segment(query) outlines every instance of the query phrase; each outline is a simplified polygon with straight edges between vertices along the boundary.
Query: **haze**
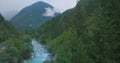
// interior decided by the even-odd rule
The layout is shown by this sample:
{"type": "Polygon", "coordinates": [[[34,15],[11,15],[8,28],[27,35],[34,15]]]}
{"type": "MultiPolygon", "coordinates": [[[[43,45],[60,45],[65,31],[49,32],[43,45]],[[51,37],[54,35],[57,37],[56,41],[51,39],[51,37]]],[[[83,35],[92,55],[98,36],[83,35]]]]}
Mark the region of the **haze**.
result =
{"type": "Polygon", "coordinates": [[[76,4],[76,0],[0,0],[0,13],[4,13],[10,11],[19,11],[25,7],[30,5],[38,1],[42,1],[46,2],[50,4],[54,7],[56,8],[61,12],[63,12],[68,9],[73,8],[76,4]]]}

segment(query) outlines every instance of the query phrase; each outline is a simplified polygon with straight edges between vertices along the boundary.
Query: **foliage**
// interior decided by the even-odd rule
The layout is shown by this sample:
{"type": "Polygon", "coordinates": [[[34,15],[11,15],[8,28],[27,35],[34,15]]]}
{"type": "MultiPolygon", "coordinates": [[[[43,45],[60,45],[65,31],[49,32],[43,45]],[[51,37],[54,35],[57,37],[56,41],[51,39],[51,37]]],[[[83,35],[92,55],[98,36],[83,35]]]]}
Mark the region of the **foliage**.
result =
{"type": "Polygon", "coordinates": [[[0,51],[0,63],[22,63],[23,59],[27,59],[31,56],[32,48],[31,41],[29,37],[25,35],[20,33],[14,29],[14,28],[10,23],[10,22],[5,21],[3,17],[0,15],[0,48],[1,46],[0,51]]]}
{"type": "Polygon", "coordinates": [[[119,14],[120,8],[120,3],[119,5],[120,0],[80,0],[76,6],[76,7],[65,12],[61,15],[54,18],[48,22],[44,24],[38,29],[30,33],[31,35],[47,45],[49,50],[52,51],[54,58],[54,62],[52,63],[120,63],[120,38],[119,40],[120,34],[120,12],[119,14]]]}

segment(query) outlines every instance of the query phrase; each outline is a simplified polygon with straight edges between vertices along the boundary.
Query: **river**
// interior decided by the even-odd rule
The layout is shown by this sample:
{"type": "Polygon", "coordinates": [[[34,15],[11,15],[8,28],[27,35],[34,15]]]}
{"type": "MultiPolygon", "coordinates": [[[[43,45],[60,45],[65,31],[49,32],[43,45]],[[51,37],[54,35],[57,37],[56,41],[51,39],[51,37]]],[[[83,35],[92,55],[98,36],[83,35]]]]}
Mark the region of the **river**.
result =
{"type": "Polygon", "coordinates": [[[30,59],[24,61],[26,62],[23,63],[43,63],[48,60],[50,59],[48,51],[44,48],[45,47],[38,42],[39,41],[33,40],[32,39],[33,51],[32,55],[30,59]]]}

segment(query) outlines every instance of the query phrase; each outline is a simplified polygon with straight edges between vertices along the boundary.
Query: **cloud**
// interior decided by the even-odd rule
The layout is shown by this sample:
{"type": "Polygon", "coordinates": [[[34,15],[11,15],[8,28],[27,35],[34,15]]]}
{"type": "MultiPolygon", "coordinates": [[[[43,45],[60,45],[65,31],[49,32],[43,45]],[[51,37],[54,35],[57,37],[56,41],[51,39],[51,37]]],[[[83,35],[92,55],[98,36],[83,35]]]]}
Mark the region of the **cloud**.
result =
{"type": "Polygon", "coordinates": [[[42,15],[44,16],[47,16],[54,17],[56,12],[55,11],[54,9],[47,7],[49,8],[45,8],[46,12],[42,15]]]}

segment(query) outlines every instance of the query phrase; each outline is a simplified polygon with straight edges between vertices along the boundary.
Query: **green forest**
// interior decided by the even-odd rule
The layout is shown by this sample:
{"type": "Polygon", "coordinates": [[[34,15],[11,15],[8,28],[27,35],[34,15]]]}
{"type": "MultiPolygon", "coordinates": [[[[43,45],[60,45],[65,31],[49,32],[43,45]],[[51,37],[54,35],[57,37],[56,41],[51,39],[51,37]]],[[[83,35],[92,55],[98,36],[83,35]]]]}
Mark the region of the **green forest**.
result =
{"type": "MultiPolygon", "coordinates": [[[[41,52],[40,48],[36,48],[36,50],[34,47],[39,47],[40,46],[43,47],[40,45],[38,46],[38,45],[37,41],[31,41],[34,39],[38,40],[40,43],[41,44],[44,45],[43,50],[45,48],[50,52],[52,60],[44,62],[45,63],[120,63],[120,0],[80,0],[74,8],[68,10],[61,14],[57,15],[49,20],[45,21],[46,23],[43,24],[38,28],[31,31],[20,32],[13,26],[11,21],[6,21],[0,13],[0,63],[25,63],[24,61],[29,59],[32,58],[36,60],[38,56],[35,57],[34,52],[35,51],[37,51],[36,56],[39,52],[39,54],[42,53],[37,50],[40,50],[41,52]],[[34,46],[33,46],[32,42],[36,42],[34,46]]],[[[45,52],[43,51],[43,53],[46,53],[46,50],[45,52]]],[[[36,63],[34,60],[33,63],[36,63]]],[[[30,63],[33,61],[29,62],[30,63]]]]}
{"type": "Polygon", "coordinates": [[[80,0],[77,5],[73,8],[54,18],[53,18],[44,24],[39,28],[29,33],[30,35],[38,40],[42,43],[47,45],[47,49],[52,53],[54,60],[53,58],[53,63],[120,63],[120,0],[80,0]]]}
{"type": "Polygon", "coordinates": [[[30,37],[24,34],[19,32],[12,26],[10,22],[6,21],[5,20],[0,14],[0,63],[23,63],[23,62],[24,59],[28,59],[31,55],[32,49],[31,41],[30,37]]]}

